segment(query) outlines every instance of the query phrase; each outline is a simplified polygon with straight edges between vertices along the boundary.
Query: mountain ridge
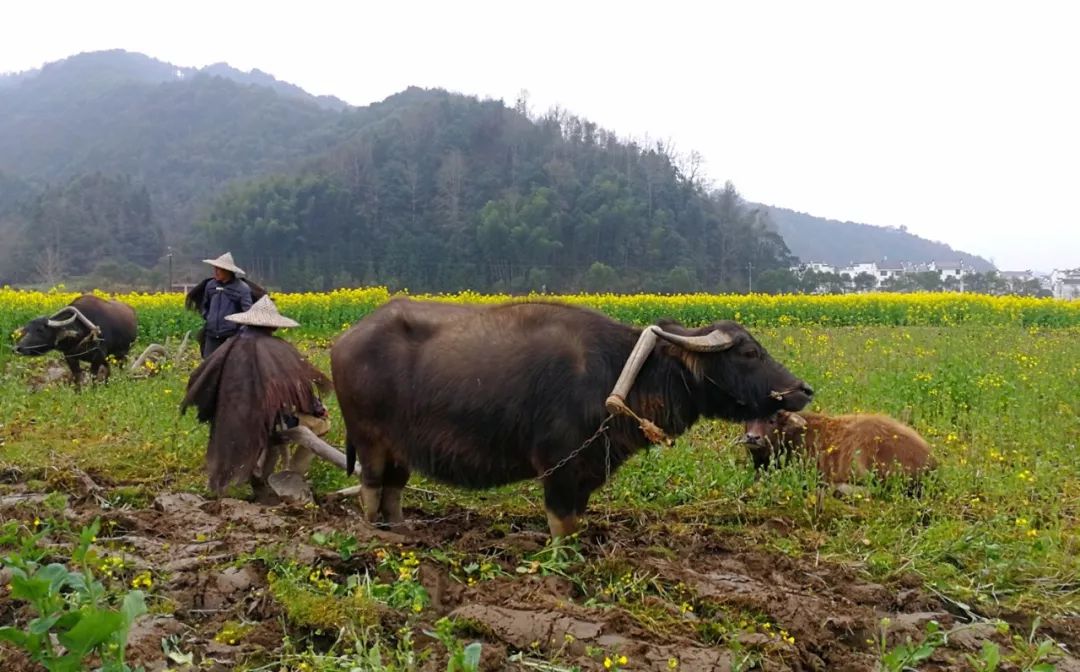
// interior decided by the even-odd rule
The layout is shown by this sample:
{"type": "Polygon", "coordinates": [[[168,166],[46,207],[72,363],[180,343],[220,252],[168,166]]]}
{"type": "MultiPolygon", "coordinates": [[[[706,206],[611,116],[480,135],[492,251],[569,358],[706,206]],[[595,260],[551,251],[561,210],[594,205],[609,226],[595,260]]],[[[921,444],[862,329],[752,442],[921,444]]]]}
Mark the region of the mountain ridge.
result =
{"type": "MultiPolygon", "coordinates": [[[[545,116],[527,116],[502,102],[434,89],[409,87],[378,102],[357,108],[331,96],[314,96],[257,68],[245,73],[223,62],[190,69],[130,51],[85,52],[26,72],[0,75],[0,178],[0,217],[14,208],[5,198],[26,202],[28,189],[42,193],[88,174],[130,176],[132,193],[145,184],[154,207],[148,220],[160,225],[167,243],[174,246],[202,235],[194,226],[221,205],[230,189],[257,185],[245,196],[264,206],[271,193],[259,193],[259,181],[293,199],[301,192],[333,194],[335,188],[353,189],[348,198],[370,210],[371,217],[385,217],[385,208],[411,208],[410,225],[399,222],[405,241],[420,241],[434,232],[416,229],[420,221],[446,226],[437,208],[469,206],[451,217],[460,234],[483,218],[486,235],[517,236],[514,219],[529,198],[556,219],[532,229],[538,246],[555,227],[570,232],[562,218],[587,216],[588,224],[620,237],[619,226],[632,230],[641,207],[660,226],[647,236],[670,236],[673,254],[650,251],[652,261],[663,258],[665,277],[655,286],[716,287],[717,278],[736,283],[728,260],[712,270],[691,242],[713,234],[704,225],[737,227],[736,237],[763,240],[767,229],[792,238],[787,247],[805,261],[825,261],[805,239],[836,237],[819,233],[821,222],[888,231],[871,225],[847,224],[763,205],[776,221],[744,217],[744,203],[733,190],[707,191],[701,183],[681,175],[663,149],[639,146],[586,120],[555,110],[545,116]],[[336,174],[337,185],[303,185],[305,175],[336,174]],[[383,191],[383,200],[355,190],[370,177],[360,170],[377,171],[380,176],[364,188],[383,191]],[[585,211],[575,212],[577,196],[592,188],[594,201],[585,211]],[[678,231],[677,219],[699,217],[699,227],[678,231]],[[606,199],[624,208],[621,215],[600,207],[606,199]],[[656,198],[669,198],[667,211],[654,210],[656,198]],[[529,166],[530,175],[513,177],[519,166],[529,166]],[[789,226],[792,214],[803,217],[801,225],[789,226]],[[688,195],[700,190],[701,203],[688,195]],[[483,210],[488,199],[495,210],[483,210]]],[[[72,194],[114,183],[93,179],[75,184],[72,194]]],[[[716,242],[725,258],[736,248],[722,235],[716,242]]],[[[549,268],[551,261],[529,261],[549,268]]]]}
{"type": "Polygon", "coordinates": [[[981,256],[955,249],[946,243],[927,239],[900,228],[885,227],[858,222],[836,220],[773,205],[758,203],[754,205],[765,209],[776,229],[787,244],[792,253],[805,263],[820,262],[839,267],[849,266],[856,263],[889,261],[919,263],[962,262],[973,270],[980,272],[996,270],[994,264],[981,256]]]}
{"type": "Polygon", "coordinates": [[[335,96],[311,94],[298,85],[281,80],[268,73],[257,68],[245,72],[224,62],[216,62],[202,67],[178,66],[138,52],[116,49],[81,53],[28,70],[10,73],[0,73],[0,91],[31,82],[43,75],[52,75],[61,70],[70,69],[83,74],[91,68],[96,69],[95,75],[100,78],[102,69],[109,72],[117,83],[128,81],[151,84],[161,84],[202,75],[225,78],[240,84],[269,88],[284,96],[312,102],[325,109],[339,111],[352,106],[335,96]]]}

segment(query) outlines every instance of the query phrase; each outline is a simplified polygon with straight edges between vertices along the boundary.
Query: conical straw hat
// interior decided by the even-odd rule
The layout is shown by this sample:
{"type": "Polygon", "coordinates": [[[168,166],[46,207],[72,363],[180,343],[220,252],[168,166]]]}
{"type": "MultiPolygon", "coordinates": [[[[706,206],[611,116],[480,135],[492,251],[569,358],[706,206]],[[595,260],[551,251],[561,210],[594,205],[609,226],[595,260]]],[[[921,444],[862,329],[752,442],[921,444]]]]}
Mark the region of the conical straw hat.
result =
{"type": "Polygon", "coordinates": [[[301,326],[297,322],[280,314],[271,299],[266,295],[256,301],[248,311],[229,315],[224,319],[240,324],[265,327],[285,328],[301,326]]]}
{"type": "Polygon", "coordinates": [[[243,275],[246,273],[236,265],[230,252],[226,252],[216,259],[204,259],[203,262],[218,268],[226,270],[238,275],[243,275]]]}

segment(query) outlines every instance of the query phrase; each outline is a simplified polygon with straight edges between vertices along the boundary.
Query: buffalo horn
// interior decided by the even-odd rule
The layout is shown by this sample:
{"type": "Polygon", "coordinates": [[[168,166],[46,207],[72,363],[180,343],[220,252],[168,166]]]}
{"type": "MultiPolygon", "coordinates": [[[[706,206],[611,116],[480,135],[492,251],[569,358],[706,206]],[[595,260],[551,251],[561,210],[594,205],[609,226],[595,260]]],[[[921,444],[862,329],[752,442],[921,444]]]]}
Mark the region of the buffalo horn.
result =
{"type": "Polygon", "coordinates": [[[658,329],[657,335],[674,344],[693,352],[713,352],[728,349],[734,344],[734,339],[726,333],[717,329],[701,336],[685,336],[671,333],[658,329]]]}
{"type": "Polygon", "coordinates": [[[47,320],[47,326],[56,328],[70,325],[77,318],[73,312],[67,320],[60,320],[56,319],[60,314],[74,310],[69,307],[65,307],[56,313],[47,320]]]}
{"type": "Polygon", "coordinates": [[[702,352],[714,352],[730,348],[734,343],[734,338],[718,329],[699,336],[685,336],[664,331],[656,325],[651,325],[643,330],[616,383],[605,403],[607,410],[612,413],[626,413],[625,400],[645,361],[653,349],[658,337],[662,338],[689,351],[702,352]]]}
{"type": "Polygon", "coordinates": [[[99,331],[98,327],[82,314],[80,310],[73,306],[66,306],[51,317],[47,322],[48,327],[60,327],[69,325],[76,319],[83,323],[91,332],[95,332],[99,331]],[[65,320],[60,320],[54,319],[66,311],[70,311],[73,316],[65,320]]]}
{"type": "Polygon", "coordinates": [[[627,360],[621,373],[613,389],[605,403],[607,410],[612,413],[625,412],[625,400],[637,376],[656,343],[658,333],[662,333],[658,326],[651,325],[643,330],[635,346],[627,360]]]}

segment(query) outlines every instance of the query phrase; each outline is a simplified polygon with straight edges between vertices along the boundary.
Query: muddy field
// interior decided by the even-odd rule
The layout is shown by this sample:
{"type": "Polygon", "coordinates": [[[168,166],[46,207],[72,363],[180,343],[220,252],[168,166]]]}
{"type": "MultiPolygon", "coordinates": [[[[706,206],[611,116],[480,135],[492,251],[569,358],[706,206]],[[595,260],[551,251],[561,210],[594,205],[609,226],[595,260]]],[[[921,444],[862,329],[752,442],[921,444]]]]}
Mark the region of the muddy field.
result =
{"type": "MultiPolygon", "coordinates": [[[[122,376],[78,394],[50,376],[48,360],[0,359],[0,559],[22,552],[33,537],[40,562],[74,566],[72,550],[83,528],[100,519],[92,567],[114,609],[129,590],[143,589],[148,610],[129,635],[128,664],[154,669],[340,672],[355,670],[469,671],[459,660],[469,644],[479,643],[479,669],[554,672],[576,670],[1080,670],[1080,450],[1080,412],[1075,393],[1080,342],[1071,330],[883,328],[762,330],[770,351],[820,385],[821,411],[881,410],[911,423],[927,438],[942,466],[917,498],[873,482],[863,496],[840,498],[824,491],[814,469],[796,464],[756,477],[730,423],[701,423],[672,446],[649,451],[629,460],[593,498],[581,537],[551,546],[537,483],[471,492],[414,478],[405,496],[408,529],[378,530],[363,524],[356,500],[330,494],[357,482],[331,466],[317,464],[309,474],[315,503],[265,508],[250,502],[246,486],[217,501],[206,497],[206,428],[176,409],[194,360],[168,364],[150,375],[122,376]]],[[[33,610],[0,588],[0,624],[29,629],[33,610]]],[[[0,672],[35,669],[18,650],[0,642],[0,672]]],[[[326,367],[325,343],[304,346],[315,361],[326,367]]],[[[343,446],[342,424],[336,421],[327,440],[343,446]]],[[[0,584],[10,583],[11,572],[0,569],[0,584]]]]}
{"type": "MultiPolygon", "coordinates": [[[[276,661],[286,635],[306,637],[317,647],[334,638],[294,622],[268,585],[269,561],[295,563],[333,577],[380,573],[379,557],[389,553],[419,557],[416,579],[431,598],[419,615],[380,606],[374,626],[390,638],[406,624],[421,634],[444,615],[455,619],[462,642],[482,642],[481,669],[602,669],[604,657],[614,668],[650,670],[880,670],[882,653],[924,638],[932,620],[949,633],[917,669],[975,669],[965,656],[976,657],[987,640],[1015,648],[1015,640],[999,625],[976,618],[962,605],[935,596],[912,574],[886,586],[862,580],[859,568],[764,552],[746,539],[706,525],[688,525],[674,517],[594,518],[567,563],[556,565],[542,561],[546,538],[536,517],[492,519],[466,510],[448,510],[440,523],[413,522],[402,531],[377,530],[362,522],[355,504],[347,499],[322,500],[319,506],[269,508],[236,499],[208,500],[191,493],[161,493],[145,508],[101,506],[108,501],[106,488],[81,493],[74,487],[70,504],[58,515],[74,529],[101,517],[100,555],[120,554],[127,576],[148,568],[154,573],[157,608],[140,620],[129,638],[129,661],[151,669],[182,668],[166,659],[161,640],[190,656],[199,670],[229,670],[276,661]],[[479,580],[466,578],[451,557],[488,559],[490,565],[479,580]],[[348,540],[348,553],[325,542],[327,538],[348,540]],[[229,624],[246,624],[241,635],[228,636],[229,624]]],[[[1042,623],[1039,631],[1057,641],[1052,658],[1059,670],[1080,670],[1080,661],[1066,652],[1080,645],[1080,619],[1061,618],[1042,623]]],[[[7,486],[0,517],[29,521],[49,515],[44,497],[7,486]]],[[[429,654],[417,664],[421,669],[446,670],[446,648],[422,634],[413,645],[429,654]]],[[[1,652],[4,671],[35,669],[11,649],[1,652]]],[[[999,613],[1015,632],[1027,633],[1032,621],[1022,614],[999,613]]],[[[0,600],[0,620],[9,621],[19,615],[11,600],[0,600]]],[[[768,521],[782,531],[785,520],[768,521]]],[[[407,511],[423,520],[424,511],[407,511]]]]}

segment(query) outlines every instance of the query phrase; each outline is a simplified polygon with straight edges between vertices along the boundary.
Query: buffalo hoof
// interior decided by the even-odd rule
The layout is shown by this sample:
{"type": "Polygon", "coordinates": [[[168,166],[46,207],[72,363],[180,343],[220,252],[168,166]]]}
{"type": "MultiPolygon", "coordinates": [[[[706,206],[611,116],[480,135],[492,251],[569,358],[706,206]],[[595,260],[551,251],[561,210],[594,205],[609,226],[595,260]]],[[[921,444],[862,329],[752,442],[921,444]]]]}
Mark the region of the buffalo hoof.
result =
{"type": "Polygon", "coordinates": [[[579,524],[578,517],[573,514],[568,515],[564,517],[560,517],[548,510],[547,515],[550,533],[553,538],[567,537],[572,535],[579,530],[579,524]]]}

